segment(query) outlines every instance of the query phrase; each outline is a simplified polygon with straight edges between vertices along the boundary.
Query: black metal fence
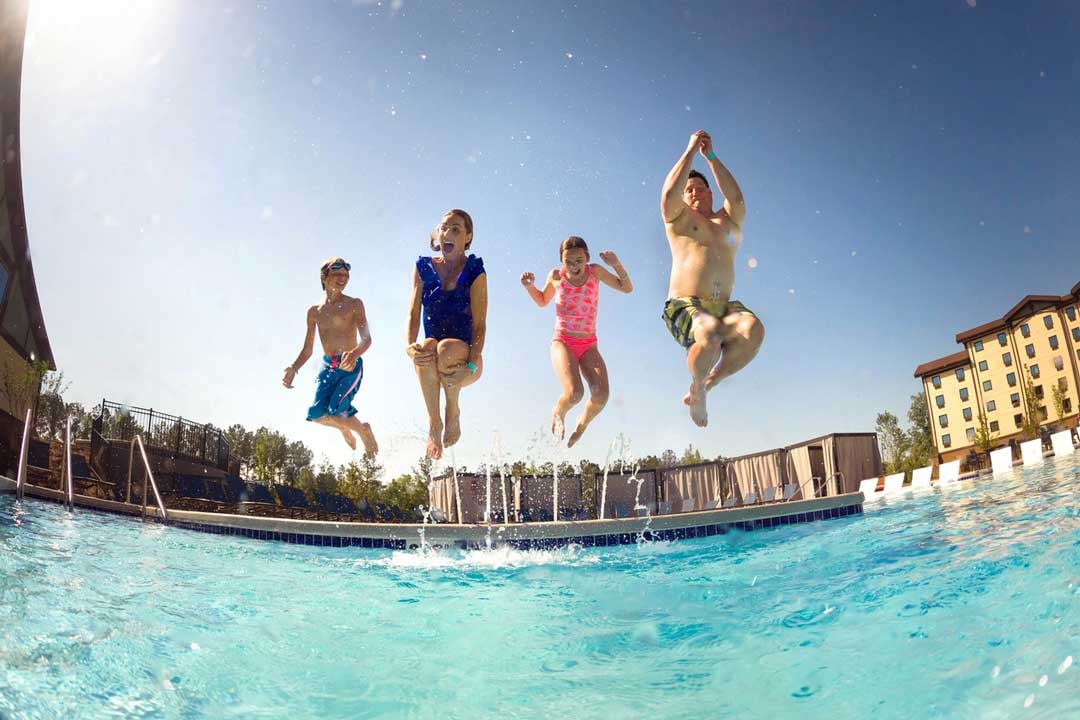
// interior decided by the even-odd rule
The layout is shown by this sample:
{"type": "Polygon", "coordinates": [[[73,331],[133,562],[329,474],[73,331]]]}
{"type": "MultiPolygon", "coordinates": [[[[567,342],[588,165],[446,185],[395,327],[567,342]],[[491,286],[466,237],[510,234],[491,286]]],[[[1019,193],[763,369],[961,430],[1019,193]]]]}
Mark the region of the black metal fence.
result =
{"type": "Polygon", "coordinates": [[[141,435],[147,448],[154,448],[168,452],[178,457],[213,466],[227,471],[230,457],[230,447],[223,431],[210,424],[200,424],[158,411],[121,404],[103,399],[102,403],[95,409],[95,429],[104,439],[129,441],[137,434],[141,435]]]}

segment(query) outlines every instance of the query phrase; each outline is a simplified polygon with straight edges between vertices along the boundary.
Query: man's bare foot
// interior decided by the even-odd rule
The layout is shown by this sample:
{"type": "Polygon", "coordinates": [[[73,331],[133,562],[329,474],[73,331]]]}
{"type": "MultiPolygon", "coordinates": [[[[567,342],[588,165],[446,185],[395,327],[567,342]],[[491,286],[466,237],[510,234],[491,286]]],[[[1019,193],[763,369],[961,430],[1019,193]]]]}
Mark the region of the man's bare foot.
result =
{"type": "Polygon", "coordinates": [[[690,415],[694,423],[700,427],[706,427],[708,422],[706,404],[706,390],[704,384],[698,385],[692,382],[689,391],[684,398],[684,403],[688,405],[690,410],[690,415]]]}
{"type": "Polygon", "coordinates": [[[567,447],[570,448],[572,447],[579,441],[586,429],[586,426],[579,424],[571,435],[568,442],[567,447]]]}
{"type": "Polygon", "coordinates": [[[459,440],[461,435],[460,422],[460,409],[452,413],[448,407],[445,414],[445,431],[443,435],[443,443],[446,448],[452,446],[459,440]]]}
{"type": "Polygon", "coordinates": [[[562,441],[565,435],[565,422],[564,415],[560,415],[557,411],[553,411],[551,429],[552,435],[556,437],[558,441],[562,441]]]}
{"type": "Polygon", "coordinates": [[[369,458],[374,458],[379,450],[377,442],[371,430],[370,424],[366,423],[361,423],[359,435],[364,445],[365,451],[365,455],[369,458]]]}
{"type": "Polygon", "coordinates": [[[438,421],[430,424],[427,446],[427,456],[432,459],[437,460],[441,458],[443,451],[443,445],[442,440],[443,428],[442,423],[438,421]]]}
{"type": "Polygon", "coordinates": [[[357,446],[356,443],[356,439],[351,430],[344,427],[339,428],[342,435],[346,442],[353,451],[355,451],[357,446]]]}

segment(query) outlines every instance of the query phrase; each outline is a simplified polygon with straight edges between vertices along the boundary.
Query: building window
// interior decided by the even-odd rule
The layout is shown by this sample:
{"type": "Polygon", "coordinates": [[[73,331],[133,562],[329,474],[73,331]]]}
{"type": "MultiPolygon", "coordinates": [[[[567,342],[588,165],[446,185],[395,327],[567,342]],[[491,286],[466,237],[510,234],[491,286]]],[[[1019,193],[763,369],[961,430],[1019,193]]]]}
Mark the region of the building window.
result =
{"type": "Polygon", "coordinates": [[[991,432],[998,432],[1000,427],[998,421],[991,421],[989,425],[989,428],[991,432]]]}
{"type": "Polygon", "coordinates": [[[987,380],[983,382],[983,387],[984,391],[988,391],[992,390],[992,382],[989,380],[987,380]]]}
{"type": "Polygon", "coordinates": [[[1002,359],[1004,366],[1008,367],[1012,367],[1012,358],[1010,352],[1007,352],[1002,355],[1002,359]]]}
{"type": "Polygon", "coordinates": [[[942,429],[948,427],[948,417],[945,413],[939,416],[939,424],[942,429]]]}
{"type": "Polygon", "coordinates": [[[936,405],[939,409],[944,408],[945,402],[943,395],[937,395],[935,398],[936,405]]]}
{"type": "Polygon", "coordinates": [[[1007,382],[1010,387],[1014,387],[1016,384],[1016,376],[1015,372],[1011,372],[1007,374],[1007,382]]]}
{"type": "Polygon", "coordinates": [[[935,389],[941,389],[941,381],[940,376],[936,375],[932,377],[932,384],[935,389]]]}
{"type": "Polygon", "coordinates": [[[988,370],[988,362],[985,360],[980,360],[978,366],[979,371],[984,372],[988,370]]]}
{"type": "Polygon", "coordinates": [[[1068,383],[1066,377],[1060,377],[1058,380],[1058,384],[1059,388],[1063,391],[1068,391],[1068,383]]]}
{"type": "Polygon", "coordinates": [[[1036,379],[1040,377],[1040,370],[1038,364],[1032,364],[1030,367],[1030,373],[1032,378],[1036,379]]]}
{"type": "Polygon", "coordinates": [[[1048,412],[1046,406],[1040,406],[1039,409],[1040,419],[1044,421],[1048,419],[1048,412]]]}
{"type": "Polygon", "coordinates": [[[1034,344],[1027,344],[1025,347],[1025,352],[1028,358],[1034,358],[1035,354],[1034,344]]]}
{"type": "Polygon", "coordinates": [[[1076,320],[1076,314],[1074,306],[1068,306],[1065,311],[1068,319],[1071,322],[1076,320]]]}
{"type": "Polygon", "coordinates": [[[1042,385],[1035,385],[1034,388],[1034,394],[1037,399],[1044,399],[1044,391],[1042,385]]]}
{"type": "Polygon", "coordinates": [[[966,429],[966,436],[969,441],[974,441],[975,437],[975,432],[974,428],[970,427],[966,429]]]}
{"type": "Polygon", "coordinates": [[[960,388],[959,394],[961,401],[967,401],[969,398],[968,388],[964,387],[965,388],[960,388]]]}
{"type": "Polygon", "coordinates": [[[1015,428],[1020,428],[1022,425],[1022,420],[1023,416],[1020,414],[1016,414],[1014,417],[1015,428]]]}
{"type": "Polygon", "coordinates": [[[1066,397],[1063,401],[1063,411],[1066,413],[1072,413],[1071,399],[1066,397]]]}
{"type": "Polygon", "coordinates": [[[1030,338],[1030,327],[1025,323],[1020,326],[1021,333],[1024,338],[1030,338]]]}
{"type": "Polygon", "coordinates": [[[1080,342],[1080,327],[1075,327],[1071,329],[1072,336],[1074,341],[1080,342]]]}
{"type": "Polygon", "coordinates": [[[1063,371],[1063,359],[1061,355],[1053,357],[1053,363],[1057,371],[1063,371]]]}
{"type": "Polygon", "coordinates": [[[963,368],[958,368],[955,373],[957,381],[965,381],[965,372],[963,368]]]}
{"type": "Polygon", "coordinates": [[[996,411],[996,401],[991,400],[986,403],[986,408],[988,412],[996,411]]]}
{"type": "Polygon", "coordinates": [[[1044,319],[1044,324],[1047,329],[1052,329],[1054,326],[1053,319],[1052,315],[1045,315],[1043,319],[1044,319]]]}
{"type": "Polygon", "coordinates": [[[947,448],[951,446],[951,434],[944,434],[941,438],[943,447],[947,448]]]}
{"type": "Polygon", "coordinates": [[[1049,336],[1049,345],[1051,350],[1057,350],[1059,346],[1058,340],[1056,335],[1049,336]]]}
{"type": "Polygon", "coordinates": [[[1014,408],[1020,407],[1020,397],[1019,393],[1014,393],[1010,395],[1010,399],[1011,403],[1014,408]]]}
{"type": "Polygon", "coordinates": [[[972,412],[970,407],[966,407],[962,409],[962,414],[965,421],[972,421],[972,412]]]}
{"type": "Polygon", "coordinates": [[[1007,345],[1007,337],[1005,333],[998,333],[997,337],[999,345],[1003,347],[1007,345]]]}
{"type": "Polygon", "coordinates": [[[977,352],[981,352],[983,349],[983,343],[981,340],[977,340],[974,344],[974,350],[977,352]]]}

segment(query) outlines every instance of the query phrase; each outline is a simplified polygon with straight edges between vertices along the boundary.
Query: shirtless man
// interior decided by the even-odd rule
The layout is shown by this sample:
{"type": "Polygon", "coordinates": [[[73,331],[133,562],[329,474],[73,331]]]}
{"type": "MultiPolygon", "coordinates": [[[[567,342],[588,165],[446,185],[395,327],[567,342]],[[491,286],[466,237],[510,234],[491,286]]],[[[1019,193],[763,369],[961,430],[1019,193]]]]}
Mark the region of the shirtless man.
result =
{"type": "Polygon", "coordinates": [[[341,257],[327,259],[320,269],[320,280],[326,296],[321,304],[310,307],[307,312],[307,330],[302,349],[296,359],[284,372],[283,386],[291,389],[297,371],[312,355],[316,329],[324,351],[324,364],[318,376],[315,401],[308,411],[307,419],[339,430],[351,449],[356,450],[356,436],[361,437],[367,457],[374,457],[379,449],[369,424],[356,419],[357,410],[351,404],[363,377],[362,354],[372,345],[363,301],[344,295],[343,291],[349,279],[350,265],[341,257]]]}
{"type": "Polygon", "coordinates": [[[684,400],[696,425],[707,426],[706,392],[722,380],[741,369],[754,358],[764,338],[764,330],[756,316],[740,302],[730,299],[734,281],[734,258],[740,242],[745,209],[742,193],[732,175],[716,157],[709,134],[701,129],[691,136],[688,146],[665,180],[661,201],[661,210],[673,260],[668,296],[662,317],[675,340],[688,349],[687,362],[692,378],[684,400]],[[712,192],[705,177],[690,168],[696,151],[705,157],[725,201],[722,208],[714,212],[712,192]]]}

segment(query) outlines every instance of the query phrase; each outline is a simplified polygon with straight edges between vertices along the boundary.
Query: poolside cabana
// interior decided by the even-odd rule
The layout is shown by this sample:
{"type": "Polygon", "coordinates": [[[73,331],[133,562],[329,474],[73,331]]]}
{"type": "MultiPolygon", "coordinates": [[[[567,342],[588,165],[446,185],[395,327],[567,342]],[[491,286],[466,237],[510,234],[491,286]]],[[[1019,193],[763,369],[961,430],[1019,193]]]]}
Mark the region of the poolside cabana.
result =
{"type": "Polygon", "coordinates": [[[782,487],[787,480],[785,448],[777,448],[730,459],[726,465],[728,482],[739,501],[744,503],[754,496],[760,501],[769,489],[774,488],[776,497],[782,497],[782,487]]]}
{"type": "MultiPolygon", "coordinates": [[[[657,513],[657,489],[656,470],[638,470],[636,474],[610,472],[607,477],[606,494],[603,490],[603,473],[598,473],[594,498],[598,511],[603,496],[604,509],[603,518],[630,517],[636,515],[635,504],[644,506],[652,516],[657,513]],[[640,491],[638,487],[638,480],[640,480],[640,491]]],[[[599,513],[595,516],[600,517],[599,513]]]]}
{"type": "Polygon", "coordinates": [[[883,471],[876,433],[833,433],[784,448],[787,454],[786,471],[790,482],[797,482],[801,493],[798,497],[809,497],[857,492],[861,480],[881,475],[883,471]]]}
{"type": "Polygon", "coordinates": [[[705,508],[706,503],[725,499],[731,496],[732,484],[728,482],[726,466],[715,462],[710,462],[661,470],[661,484],[665,501],[669,503],[672,511],[677,512],[684,510],[688,500],[693,501],[692,507],[686,507],[686,510],[700,510],[705,508]]]}

